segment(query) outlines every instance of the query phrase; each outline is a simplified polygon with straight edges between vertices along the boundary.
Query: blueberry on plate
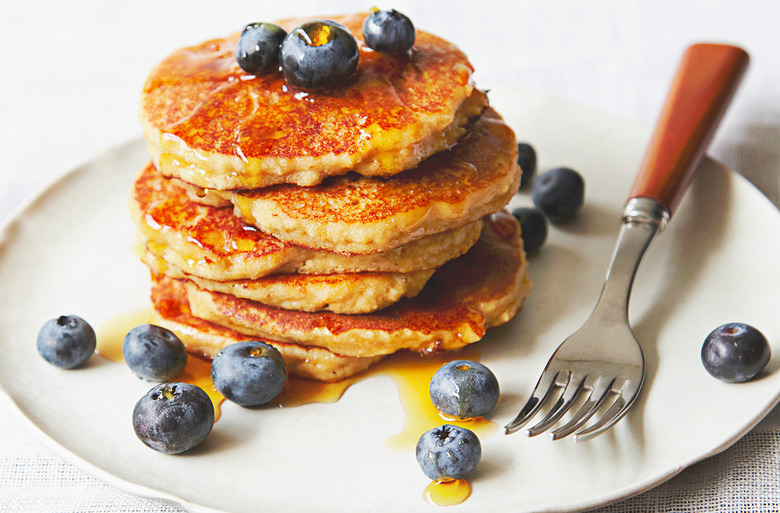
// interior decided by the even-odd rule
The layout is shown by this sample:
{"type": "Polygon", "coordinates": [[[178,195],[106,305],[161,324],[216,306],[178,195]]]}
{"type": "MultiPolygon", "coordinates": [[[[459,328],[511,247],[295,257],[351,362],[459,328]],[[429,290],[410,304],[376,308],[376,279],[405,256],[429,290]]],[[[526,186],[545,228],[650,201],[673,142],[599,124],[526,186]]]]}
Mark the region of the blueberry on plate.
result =
{"type": "Polygon", "coordinates": [[[377,51],[385,53],[402,53],[407,51],[413,46],[416,36],[416,30],[410,19],[405,15],[393,9],[383,11],[373,7],[361,26],[366,45],[377,51]]]}
{"type": "Polygon", "coordinates": [[[499,398],[499,384],[494,374],[485,366],[477,362],[466,360],[456,360],[445,364],[439,368],[430,381],[429,393],[434,406],[440,411],[446,415],[457,418],[465,418],[482,417],[490,413],[496,405],[499,398]]]}
{"type": "Polygon", "coordinates": [[[167,454],[177,454],[193,448],[204,440],[210,433],[214,425],[215,413],[213,403],[204,390],[194,385],[186,383],[163,383],[155,386],[137,402],[133,410],[132,421],[136,435],[144,444],[157,451],[167,454]]]}
{"type": "Polygon", "coordinates": [[[547,238],[548,234],[548,224],[545,216],[539,209],[528,207],[520,207],[512,210],[512,215],[519,221],[521,228],[521,235],[526,253],[530,254],[535,252],[543,245],[547,238]]]}
{"type": "Polygon", "coordinates": [[[771,356],[771,349],[767,339],[762,333],[752,326],[742,323],[727,323],[713,330],[706,338],[701,351],[701,359],[705,368],[713,377],[726,382],[739,383],[751,380],[767,365],[771,356]]]}
{"type": "Polygon", "coordinates": [[[287,379],[287,373],[284,360],[279,351],[269,344],[258,341],[248,341],[228,345],[221,349],[212,361],[211,372],[211,379],[216,389],[229,400],[243,406],[258,406],[266,403],[278,395],[282,390],[287,379]]]}
{"type": "Polygon", "coordinates": [[[285,30],[274,24],[270,23],[256,22],[245,26],[235,49],[235,57],[239,65],[244,71],[254,74],[266,74],[277,70],[279,65],[279,56],[281,44],[287,34],[285,30]]]}
{"type": "Polygon", "coordinates": [[[562,167],[549,170],[542,174],[534,181],[531,192],[534,205],[546,215],[552,223],[563,223],[573,218],[584,203],[584,180],[578,172],[570,168],[562,167]]]}
{"type": "Polygon", "coordinates": [[[521,189],[527,187],[531,182],[536,173],[537,165],[537,156],[534,147],[527,143],[521,142],[517,144],[518,154],[517,163],[522,170],[520,186],[521,189]]]}
{"type": "Polygon", "coordinates": [[[40,355],[48,362],[58,367],[66,369],[73,369],[86,363],[94,352],[96,347],[96,336],[92,327],[83,319],[73,314],[52,319],[43,324],[37,338],[37,348],[40,355]]]}
{"type": "Polygon", "coordinates": [[[123,358],[128,367],[140,378],[152,381],[167,381],[173,379],[184,370],[188,358],[186,348],[178,337],[168,329],[159,326],[148,324],[142,324],[131,329],[124,338],[122,348],[123,358]]]}
{"type": "Polygon", "coordinates": [[[418,440],[415,452],[418,463],[424,474],[434,480],[464,479],[470,475],[476,468],[482,456],[481,444],[477,436],[470,430],[453,425],[445,424],[425,432],[418,440]]]}
{"type": "Polygon", "coordinates": [[[357,67],[359,56],[358,44],[348,27],[334,21],[320,19],[304,23],[292,30],[284,39],[281,46],[280,56],[283,75],[289,84],[304,89],[317,89],[328,88],[344,81],[354,73],[357,67]]]}

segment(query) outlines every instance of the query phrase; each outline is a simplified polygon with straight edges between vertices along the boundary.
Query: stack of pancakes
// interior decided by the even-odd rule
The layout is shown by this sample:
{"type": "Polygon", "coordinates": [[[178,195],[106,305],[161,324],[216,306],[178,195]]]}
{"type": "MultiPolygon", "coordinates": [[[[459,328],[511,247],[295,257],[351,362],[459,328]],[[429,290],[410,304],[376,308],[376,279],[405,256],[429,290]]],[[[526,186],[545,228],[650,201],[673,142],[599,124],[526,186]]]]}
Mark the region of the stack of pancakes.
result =
{"type": "MultiPolygon", "coordinates": [[[[241,70],[233,57],[238,34],[174,52],[151,72],[142,94],[141,117],[152,161],[135,180],[130,204],[144,250],[143,259],[152,271],[154,322],[179,334],[190,352],[212,358],[223,345],[242,340],[265,340],[280,349],[291,374],[330,382],[355,374],[387,355],[405,348],[423,353],[457,349],[481,339],[487,328],[506,322],[517,313],[530,287],[518,223],[502,210],[517,189],[520,179],[514,134],[469,80],[473,69],[462,52],[444,40],[420,31],[409,54],[389,55],[372,51],[362,43],[361,25],[365,15],[332,18],[348,26],[360,43],[360,58],[356,74],[343,85],[319,93],[290,87],[280,73],[254,77],[241,70]]],[[[304,20],[289,20],[278,23],[289,31],[304,20]]]]}

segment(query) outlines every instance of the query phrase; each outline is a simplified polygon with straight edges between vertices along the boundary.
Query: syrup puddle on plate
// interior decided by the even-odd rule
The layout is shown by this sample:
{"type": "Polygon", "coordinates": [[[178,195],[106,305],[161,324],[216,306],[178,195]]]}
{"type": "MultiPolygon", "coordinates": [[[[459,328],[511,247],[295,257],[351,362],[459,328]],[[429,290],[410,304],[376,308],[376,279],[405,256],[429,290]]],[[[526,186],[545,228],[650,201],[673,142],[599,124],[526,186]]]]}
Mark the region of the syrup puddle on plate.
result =
{"type": "Polygon", "coordinates": [[[105,359],[116,362],[123,362],[122,347],[123,340],[128,331],[137,326],[143,324],[150,322],[151,314],[151,308],[147,307],[122,313],[111,319],[107,322],[99,326],[96,331],[97,339],[97,343],[96,352],[105,359]]]}
{"type": "Polygon", "coordinates": [[[440,355],[422,356],[416,353],[408,352],[395,354],[378,363],[375,368],[367,371],[366,375],[385,375],[391,377],[398,388],[401,403],[405,416],[404,426],[401,431],[386,441],[388,447],[397,450],[414,449],[419,438],[424,432],[444,424],[452,424],[469,429],[482,438],[497,431],[497,424],[482,417],[462,420],[444,415],[436,409],[429,397],[429,386],[431,378],[440,367],[450,361],[457,359],[477,360],[479,355],[474,349],[468,347],[459,352],[440,355]]]}
{"type": "Polygon", "coordinates": [[[455,479],[453,480],[434,480],[425,488],[424,495],[425,500],[430,503],[437,506],[449,506],[461,504],[471,495],[472,489],[470,482],[464,479],[455,479]]]}
{"type": "MultiPolygon", "coordinates": [[[[335,383],[326,383],[290,377],[281,394],[270,402],[269,406],[293,407],[311,403],[332,403],[338,401],[348,387],[358,379],[346,380],[335,383]]],[[[99,327],[97,331],[97,353],[108,360],[123,363],[122,346],[125,335],[134,327],[150,322],[152,309],[146,308],[120,314],[99,327]]],[[[215,411],[215,422],[221,417],[221,404],[227,399],[213,386],[210,377],[211,361],[189,354],[185,369],[173,380],[198,386],[204,390],[212,401],[215,411]]]]}
{"type": "MultiPolygon", "coordinates": [[[[425,432],[443,424],[451,424],[470,429],[481,438],[493,434],[497,429],[497,424],[482,417],[462,420],[448,417],[440,413],[429,399],[429,383],[434,373],[444,364],[455,359],[478,360],[479,352],[472,347],[467,347],[456,353],[424,356],[411,352],[400,352],[389,356],[369,369],[355,376],[333,383],[327,383],[298,378],[290,377],[281,393],[268,406],[291,407],[314,403],[332,403],[338,401],[350,386],[372,376],[388,376],[396,383],[405,419],[402,430],[384,442],[388,448],[398,451],[413,450],[420,436],[425,432]]],[[[151,310],[147,308],[122,314],[99,327],[97,334],[98,339],[96,352],[108,360],[122,362],[122,342],[127,332],[135,326],[150,322],[151,310]]],[[[175,380],[200,386],[209,396],[215,407],[215,422],[221,415],[221,406],[225,399],[213,386],[210,377],[211,361],[190,354],[185,369],[175,380]]],[[[472,489],[469,480],[460,479],[447,481],[433,481],[425,488],[424,499],[433,504],[443,506],[460,504],[470,496],[472,489]]]]}

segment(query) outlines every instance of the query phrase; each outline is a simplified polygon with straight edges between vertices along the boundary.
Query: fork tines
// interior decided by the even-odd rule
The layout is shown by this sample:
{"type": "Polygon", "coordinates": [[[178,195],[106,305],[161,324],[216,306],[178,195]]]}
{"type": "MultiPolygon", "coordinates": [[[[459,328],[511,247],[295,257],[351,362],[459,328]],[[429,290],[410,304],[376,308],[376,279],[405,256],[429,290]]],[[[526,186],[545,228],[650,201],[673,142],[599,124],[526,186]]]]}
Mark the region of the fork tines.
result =
{"type": "Polygon", "coordinates": [[[569,411],[576,412],[559,427],[550,433],[553,440],[557,440],[577,432],[574,436],[575,441],[583,441],[597,436],[612,426],[621,418],[635,398],[641,384],[625,376],[610,378],[599,376],[578,374],[569,370],[560,370],[551,373],[548,368],[543,374],[529,399],[514,420],[505,426],[505,434],[515,433],[528,423],[540,412],[546,410],[544,417],[537,423],[527,429],[527,436],[536,436],[548,430],[560,422],[569,411]],[[602,411],[604,412],[599,419],[586,426],[596,413],[602,411]]]}

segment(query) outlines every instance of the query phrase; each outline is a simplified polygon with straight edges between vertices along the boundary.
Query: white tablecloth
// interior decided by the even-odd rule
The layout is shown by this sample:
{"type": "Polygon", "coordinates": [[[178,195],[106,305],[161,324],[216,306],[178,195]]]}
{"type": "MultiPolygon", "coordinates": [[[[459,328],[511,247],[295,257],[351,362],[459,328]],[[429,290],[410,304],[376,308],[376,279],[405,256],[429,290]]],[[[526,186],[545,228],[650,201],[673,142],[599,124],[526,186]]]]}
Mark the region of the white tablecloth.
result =
{"type": "MultiPolygon", "coordinates": [[[[681,2],[677,0],[515,1],[401,1],[379,7],[394,7],[410,15],[418,26],[459,43],[476,67],[476,82],[485,89],[504,84],[519,84],[651,125],[655,120],[670,79],[685,46],[696,41],[719,41],[740,44],[752,54],[751,68],[710,149],[711,154],[747,178],[780,206],[780,40],[775,29],[780,16],[780,1],[720,0],[681,2]]],[[[0,3],[0,219],[5,219],[45,184],[106,148],[140,135],[136,100],[148,70],[173,49],[238,30],[244,23],[292,15],[323,14],[364,10],[371,5],[348,0],[280,2],[246,1],[218,2],[183,0],[118,2],[33,0],[0,3]]],[[[603,511],[775,511],[780,509],[780,411],[776,411],[728,451],[698,464],[663,485],[640,496],[606,507],[603,511]]],[[[38,441],[4,403],[0,403],[0,512],[124,511],[149,512],[181,511],[178,507],[125,494],[61,460],[38,441]]]]}

